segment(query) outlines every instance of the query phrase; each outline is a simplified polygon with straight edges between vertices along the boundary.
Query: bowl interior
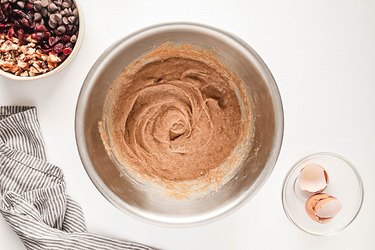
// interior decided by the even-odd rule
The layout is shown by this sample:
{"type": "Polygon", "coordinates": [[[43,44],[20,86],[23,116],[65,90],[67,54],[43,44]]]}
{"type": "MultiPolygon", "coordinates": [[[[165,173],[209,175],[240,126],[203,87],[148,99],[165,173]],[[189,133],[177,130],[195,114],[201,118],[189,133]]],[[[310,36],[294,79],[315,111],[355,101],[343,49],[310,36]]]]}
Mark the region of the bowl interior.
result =
{"type": "Polygon", "coordinates": [[[77,142],[82,161],[91,179],[104,196],[115,205],[124,211],[150,221],[165,225],[194,225],[215,219],[231,211],[253,195],[267,179],[276,161],[281,145],[283,126],[283,121],[281,101],[276,85],[269,71],[257,54],[249,47],[239,40],[214,29],[197,25],[185,24],[168,24],[154,27],[140,31],[118,42],[105,51],[92,68],[82,88],[78,103],[76,117],[76,132],[77,142]],[[233,178],[216,192],[206,196],[193,199],[181,200],[169,199],[153,195],[122,176],[105,151],[98,129],[98,123],[101,119],[103,114],[103,106],[108,89],[116,78],[129,63],[151,49],[165,42],[180,43],[188,43],[202,48],[213,49],[224,63],[243,80],[247,94],[251,102],[251,110],[253,119],[254,139],[243,163],[233,178]]]}

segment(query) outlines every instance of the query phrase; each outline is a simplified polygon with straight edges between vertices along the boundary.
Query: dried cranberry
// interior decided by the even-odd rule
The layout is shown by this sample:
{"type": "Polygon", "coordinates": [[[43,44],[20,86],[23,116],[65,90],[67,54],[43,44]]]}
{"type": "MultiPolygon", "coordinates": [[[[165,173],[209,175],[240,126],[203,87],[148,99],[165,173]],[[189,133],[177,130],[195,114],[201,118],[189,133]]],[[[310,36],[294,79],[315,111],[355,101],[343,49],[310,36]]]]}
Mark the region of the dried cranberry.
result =
{"type": "Polygon", "coordinates": [[[52,47],[48,44],[48,40],[42,39],[44,40],[39,41],[38,44],[44,49],[48,49],[52,47]]]}
{"type": "Polygon", "coordinates": [[[59,37],[55,37],[51,36],[50,38],[49,36],[48,42],[50,46],[54,46],[55,44],[61,40],[61,38],[59,37]]]}
{"type": "Polygon", "coordinates": [[[50,46],[53,46],[56,42],[56,41],[55,37],[51,37],[53,36],[49,37],[48,42],[50,46]]]}
{"type": "Polygon", "coordinates": [[[18,15],[22,18],[24,18],[28,20],[28,21],[32,21],[31,20],[30,16],[25,13],[22,11],[18,9],[14,9],[13,12],[17,15],[18,15]]]}
{"type": "Polygon", "coordinates": [[[18,20],[15,20],[12,27],[16,29],[17,29],[21,28],[21,25],[18,20]]]}
{"type": "Polygon", "coordinates": [[[70,42],[69,42],[65,44],[65,47],[68,48],[73,48],[73,44],[70,42]]]}
{"type": "Polygon", "coordinates": [[[50,51],[51,53],[52,49],[53,48],[49,48],[47,49],[41,49],[41,51],[45,54],[49,54],[50,51]]]}
{"type": "Polygon", "coordinates": [[[63,61],[70,55],[66,55],[63,53],[59,56],[62,61],[63,61]]]}
{"type": "Polygon", "coordinates": [[[41,40],[44,38],[44,34],[42,32],[39,32],[31,34],[31,38],[39,42],[41,40]]]}
{"type": "Polygon", "coordinates": [[[2,4],[1,8],[2,7],[1,9],[4,11],[9,13],[10,7],[11,7],[9,3],[4,3],[6,4],[2,4]]]}
{"type": "Polygon", "coordinates": [[[68,47],[66,49],[65,47],[62,51],[64,55],[70,55],[72,52],[72,48],[68,47]]]}
{"type": "Polygon", "coordinates": [[[27,28],[30,28],[31,26],[29,22],[26,18],[22,18],[20,21],[21,25],[27,28]]]}
{"type": "Polygon", "coordinates": [[[64,37],[63,35],[61,39],[64,44],[66,44],[70,42],[70,39],[71,37],[67,35],[64,35],[64,37]]]}
{"type": "Polygon", "coordinates": [[[40,24],[35,24],[35,29],[34,27],[35,32],[46,32],[47,30],[47,29],[44,25],[40,24]]]}
{"type": "Polygon", "coordinates": [[[63,43],[57,43],[53,48],[53,52],[57,54],[61,52],[63,52],[61,51],[65,48],[64,47],[63,43]]]}
{"type": "Polygon", "coordinates": [[[51,37],[51,32],[47,31],[45,32],[44,33],[44,39],[49,39],[50,35],[51,37]]]}
{"type": "Polygon", "coordinates": [[[0,21],[2,22],[6,22],[7,18],[3,12],[4,11],[0,10],[0,21]]]}
{"type": "Polygon", "coordinates": [[[13,37],[14,33],[15,33],[13,27],[11,27],[8,31],[7,37],[8,36],[9,37],[13,37]]]}
{"type": "Polygon", "coordinates": [[[24,39],[24,31],[21,29],[20,28],[17,32],[17,38],[20,39],[18,40],[22,42],[24,39]]]}
{"type": "Polygon", "coordinates": [[[9,19],[11,8],[9,4],[10,3],[5,3],[7,4],[3,4],[1,10],[3,14],[5,17],[5,21],[7,21],[8,17],[9,19]]]}
{"type": "Polygon", "coordinates": [[[34,6],[32,3],[28,3],[25,5],[25,9],[28,10],[32,10],[34,6]]]}

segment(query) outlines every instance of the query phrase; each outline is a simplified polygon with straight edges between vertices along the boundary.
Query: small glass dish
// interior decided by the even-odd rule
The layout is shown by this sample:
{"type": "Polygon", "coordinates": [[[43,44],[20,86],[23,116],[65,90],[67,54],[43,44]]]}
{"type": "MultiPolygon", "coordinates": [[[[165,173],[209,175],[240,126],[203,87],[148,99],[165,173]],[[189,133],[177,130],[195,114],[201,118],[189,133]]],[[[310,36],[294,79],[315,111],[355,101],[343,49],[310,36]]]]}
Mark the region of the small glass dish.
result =
{"type": "Polygon", "coordinates": [[[364,194],[362,181],[358,172],[350,162],[337,154],[324,152],[310,155],[302,159],[295,164],[288,173],[284,181],[282,192],[282,202],[285,213],[291,222],[303,231],[315,235],[321,236],[334,234],[339,232],[351,224],[358,214],[361,208],[364,194]],[[312,195],[299,189],[298,182],[298,176],[303,167],[312,163],[317,164],[323,167],[328,172],[328,186],[323,192],[331,195],[335,197],[341,202],[342,206],[341,211],[329,223],[321,224],[312,220],[307,214],[305,210],[305,201],[312,195]]]}

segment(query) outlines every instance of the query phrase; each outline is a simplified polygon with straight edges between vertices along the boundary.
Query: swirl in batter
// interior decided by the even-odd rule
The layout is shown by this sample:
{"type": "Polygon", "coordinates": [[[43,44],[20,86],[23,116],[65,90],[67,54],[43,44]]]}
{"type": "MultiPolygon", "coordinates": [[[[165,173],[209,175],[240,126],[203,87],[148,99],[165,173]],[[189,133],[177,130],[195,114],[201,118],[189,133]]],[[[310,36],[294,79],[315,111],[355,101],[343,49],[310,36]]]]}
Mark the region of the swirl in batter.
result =
{"type": "Polygon", "coordinates": [[[123,166],[128,166],[139,173],[164,180],[173,181],[181,181],[192,180],[204,175],[224,162],[234,149],[242,133],[241,111],[239,101],[235,93],[235,79],[231,72],[218,60],[211,54],[205,51],[196,49],[188,45],[173,46],[168,44],[164,44],[148,53],[129,65],[119,77],[112,87],[106,101],[107,113],[105,118],[111,149],[123,166]]]}

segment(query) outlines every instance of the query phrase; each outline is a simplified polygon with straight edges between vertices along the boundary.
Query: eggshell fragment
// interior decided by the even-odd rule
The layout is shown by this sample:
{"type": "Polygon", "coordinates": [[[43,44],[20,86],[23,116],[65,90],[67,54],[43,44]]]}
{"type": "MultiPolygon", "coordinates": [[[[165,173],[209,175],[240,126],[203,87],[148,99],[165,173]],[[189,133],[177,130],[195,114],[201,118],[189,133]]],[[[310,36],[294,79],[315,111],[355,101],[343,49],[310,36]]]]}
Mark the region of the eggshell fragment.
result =
{"type": "Polygon", "coordinates": [[[321,166],[317,164],[309,164],[302,169],[299,175],[298,180],[299,186],[301,190],[311,193],[319,193],[321,192],[327,187],[328,183],[328,175],[324,168],[321,166]]]}
{"type": "Polygon", "coordinates": [[[317,194],[312,196],[306,201],[305,205],[305,209],[309,217],[313,220],[319,222],[314,209],[316,205],[319,201],[319,200],[323,200],[329,197],[329,195],[327,194],[317,194]]]}
{"type": "Polygon", "coordinates": [[[317,203],[315,211],[316,211],[316,215],[320,218],[332,218],[338,214],[338,213],[341,209],[341,202],[340,202],[336,199],[332,197],[329,199],[324,199],[326,200],[322,201],[322,204],[319,204],[320,202],[317,203]]]}
{"type": "Polygon", "coordinates": [[[339,212],[341,209],[341,203],[334,197],[330,195],[326,194],[317,194],[312,196],[306,201],[305,205],[305,209],[309,217],[313,220],[319,223],[327,223],[332,220],[332,218],[336,216],[339,212]]]}

